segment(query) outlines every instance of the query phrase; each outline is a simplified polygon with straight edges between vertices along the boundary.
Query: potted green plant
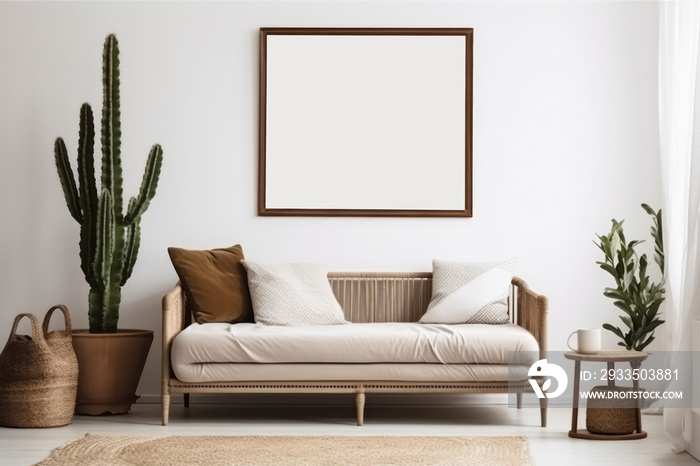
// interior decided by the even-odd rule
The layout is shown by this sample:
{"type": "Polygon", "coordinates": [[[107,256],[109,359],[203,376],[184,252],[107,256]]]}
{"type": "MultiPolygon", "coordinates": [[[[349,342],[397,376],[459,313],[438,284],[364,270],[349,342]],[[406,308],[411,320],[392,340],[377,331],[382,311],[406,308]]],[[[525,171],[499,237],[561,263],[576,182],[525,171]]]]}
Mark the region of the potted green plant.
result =
{"type": "Polygon", "coordinates": [[[119,78],[119,51],[116,35],[110,35],[105,39],[103,57],[103,103],[101,125],[101,141],[102,151],[100,188],[98,192],[95,175],[94,150],[95,133],[92,109],[87,102],[81,106],[77,166],[78,184],[75,179],[63,139],[59,137],[55,143],[55,160],[69,212],[80,225],[80,247],[81,269],[90,288],[88,302],[89,330],[74,331],[73,342],[79,364],[79,382],[76,406],[76,414],[126,413],[137,398],[135,393],[153,338],[153,330],[130,330],[117,328],[121,298],[121,288],[131,276],[138,253],[140,241],[140,220],[155,194],[163,159],[162,147],[156,143],[151,149],[138,195],[131,198],[124,213],[123,206],[122,171],[120,153],[121,140],[119,78]]]}
{"type": "Polygon", "coordinates": [[[614,305],[625,313],[619,316],[627,328],[627,331],[607,323],[602,326],[623,340],[617,344],[631,350],[641,351],[655,339],[654,330],[665,322],[660,317],[660,307],[665,298],[665,292],[663,276],[664,270],[664,257],[661,209],[657,212],[646,204],[642,204],[643,209],[652,217],[651,235],[654,240],[654,259],[660,269],[662,278],[659,283],[653,282],[647,273],[648,262],[646,254],[638,255],[635,249],[642,241],[626,241],[623,229],[623,220],[619,222],[613,219],[610,233],[604,236],[596,235],[600,242],[595,244],[604,252],[605,261],[596,263],[614,278],[616,286],[605,288],[604,295],[614,300],[614,305]]]}

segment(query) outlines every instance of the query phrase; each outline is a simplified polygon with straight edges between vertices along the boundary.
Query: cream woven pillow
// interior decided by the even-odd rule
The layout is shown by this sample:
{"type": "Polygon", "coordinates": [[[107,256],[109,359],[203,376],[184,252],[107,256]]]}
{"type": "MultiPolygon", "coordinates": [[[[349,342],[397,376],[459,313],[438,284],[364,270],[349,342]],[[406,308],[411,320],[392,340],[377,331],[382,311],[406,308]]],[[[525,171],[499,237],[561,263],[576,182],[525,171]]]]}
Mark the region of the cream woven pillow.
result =
{"type": "Polygon", "coordinates": [[[419,322],[426,323],[457,324],[462,323],[502,324],[508,322],[508,299],[510,283],[512,279],[515,260],[489,263],[467,263],[433,260],[433,284],[432,297],[427,310],[419,322]]]}
{"type": "Polygon", "coordinates": [[[263,264],[247,261],[241,261],[247,272],[249,288],[251,297],[255,322],[262,325],[283,326],[340,325],[350,323],[345,320],[343,311],[333,293],[327,276],[328,272],[326,265],[302,263],[272,264],[263,264]]]}

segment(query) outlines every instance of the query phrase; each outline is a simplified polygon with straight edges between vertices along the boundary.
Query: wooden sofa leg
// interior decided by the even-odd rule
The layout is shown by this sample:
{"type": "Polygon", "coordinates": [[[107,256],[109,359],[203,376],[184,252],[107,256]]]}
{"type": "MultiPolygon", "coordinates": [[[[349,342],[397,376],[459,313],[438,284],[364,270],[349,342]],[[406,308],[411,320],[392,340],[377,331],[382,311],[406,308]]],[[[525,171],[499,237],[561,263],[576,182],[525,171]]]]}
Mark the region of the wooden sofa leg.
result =
{"type": "Polygon", "coordinates": [[[523,395],[522,393],[517,393],[516,396],[516,405],[517,409],[522,409],[522,405],[523,395]]]}
{"type": "Polygon", "coordinates": [[[547,427],[547,413],[548,399],[546,398],[542,398],[538,401],[540,402],[541,420],[541,427],[547,427]]]}
{"type": "Polygon", "coordinates": [[[364,420],[364,414],[365,396],[365,392],[357,392],[356,395],[356,403],[357,425],[362,427],[364,420]]]}
{"type": "Polygon", "coordinates": [[[162,425],[167,427],[169,419],[170,395],[163,394],[161,397],[162,419],[162,425]]]}
{"type": "Polygon", "coordinates": [[[189,407],[190,401],[190,395],[189,393],[185,393],[184,396],[184,407],[187,408],[189,407]]]}

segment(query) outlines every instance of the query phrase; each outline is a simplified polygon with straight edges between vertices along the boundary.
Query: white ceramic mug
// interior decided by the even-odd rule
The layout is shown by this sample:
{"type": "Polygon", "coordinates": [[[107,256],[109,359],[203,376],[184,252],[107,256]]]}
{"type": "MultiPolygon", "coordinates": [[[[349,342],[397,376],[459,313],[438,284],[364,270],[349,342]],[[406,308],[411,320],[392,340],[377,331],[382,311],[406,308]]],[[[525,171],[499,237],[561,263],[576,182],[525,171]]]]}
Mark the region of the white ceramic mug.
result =
{"type": "Polygon", "coordinates": [[[572,332],[567,341],[567,346],[572,350],[579,353],[587,354],[596,353],[601,350],[601,328],[596,328],[594,329],[579,329],[576,331],[572,332]],[[570,344],[570,340],[573,335],[577,335],[577,348],[573,348],[570,344]]]}

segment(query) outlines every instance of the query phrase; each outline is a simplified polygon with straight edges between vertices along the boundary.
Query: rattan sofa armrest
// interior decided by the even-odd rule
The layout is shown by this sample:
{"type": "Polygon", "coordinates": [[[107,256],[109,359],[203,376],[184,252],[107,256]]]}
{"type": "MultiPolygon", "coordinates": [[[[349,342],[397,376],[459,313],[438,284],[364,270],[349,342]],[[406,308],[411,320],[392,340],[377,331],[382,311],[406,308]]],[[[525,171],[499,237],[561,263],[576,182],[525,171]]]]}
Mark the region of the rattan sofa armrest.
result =
{"type": "Polygon", "coordinates": [[[540,350],[540,357],[545,359],[548,348],[548,298],[532,289],[525,280],[518,277],[513,277],[512,282],[517,291],[517,318],[516,323],[533,334],[538,343],[540,350]]]}
{"type": "Polygon", "coordinates": [[[172,375],[172,369],[170,359],[170,350],[173,340],[185,327],[185,303],[181,286],[179,283],[170,292],[163,297],[162,302],[162,376],[165,383],[172,375]]]}

